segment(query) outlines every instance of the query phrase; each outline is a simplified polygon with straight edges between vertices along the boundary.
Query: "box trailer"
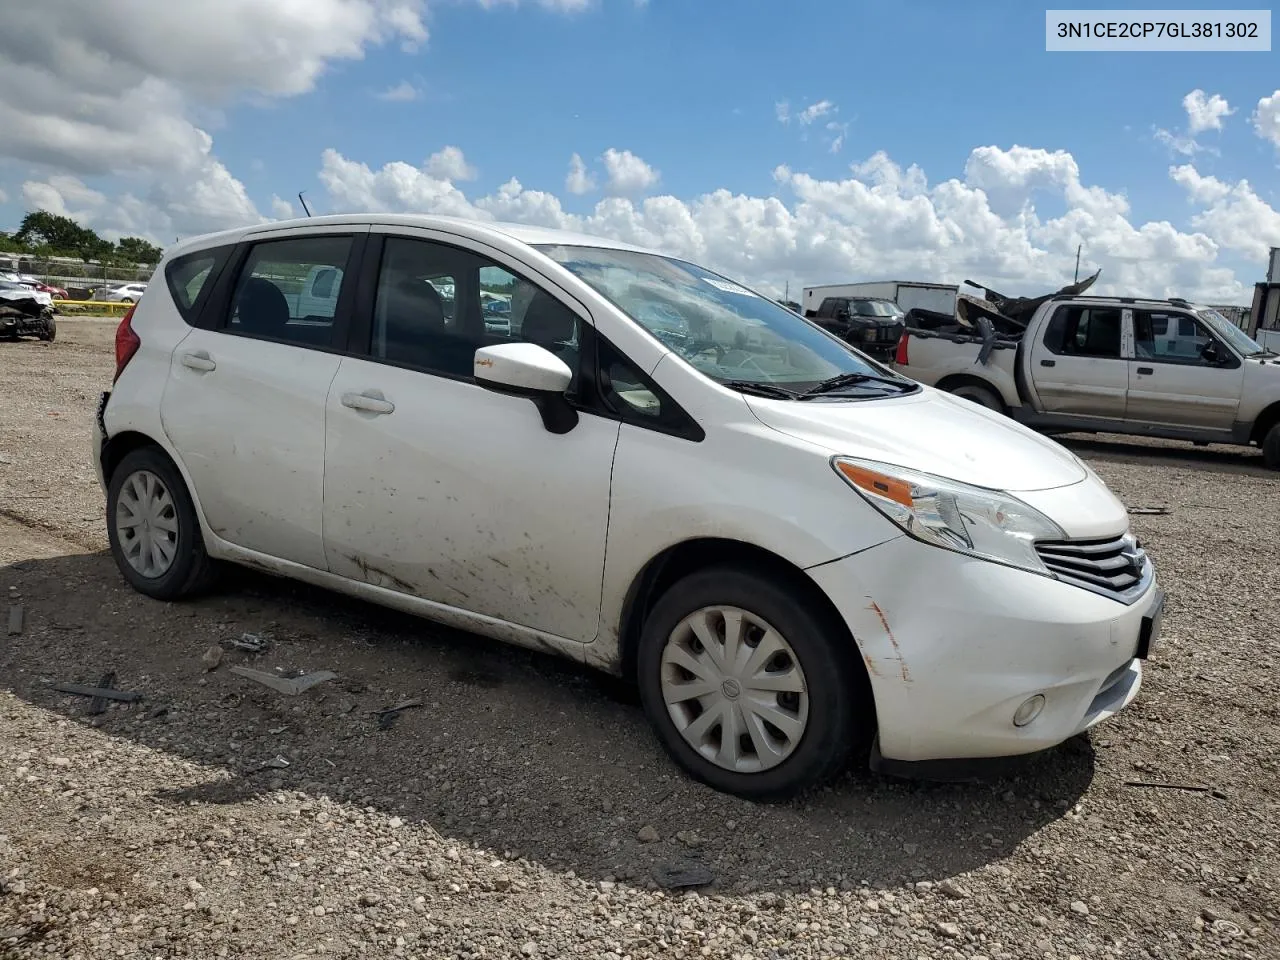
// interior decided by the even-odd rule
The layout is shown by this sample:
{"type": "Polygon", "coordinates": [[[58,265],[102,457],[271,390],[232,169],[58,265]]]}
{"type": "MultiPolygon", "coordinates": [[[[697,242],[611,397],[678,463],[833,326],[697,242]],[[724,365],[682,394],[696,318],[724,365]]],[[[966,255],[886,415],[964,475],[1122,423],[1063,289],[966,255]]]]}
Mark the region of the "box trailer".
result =
{"type": "Polygon", "coordinates": [[[825,285],[803,288],[803,307],[805,312],[817,311],[823,299],[830,297],[849,297],[880,298],[893,301],[905,312],[918,308],[949,314],[954,313],[958,285],[903,281],[875,281],[844,284],[825,285]]]}

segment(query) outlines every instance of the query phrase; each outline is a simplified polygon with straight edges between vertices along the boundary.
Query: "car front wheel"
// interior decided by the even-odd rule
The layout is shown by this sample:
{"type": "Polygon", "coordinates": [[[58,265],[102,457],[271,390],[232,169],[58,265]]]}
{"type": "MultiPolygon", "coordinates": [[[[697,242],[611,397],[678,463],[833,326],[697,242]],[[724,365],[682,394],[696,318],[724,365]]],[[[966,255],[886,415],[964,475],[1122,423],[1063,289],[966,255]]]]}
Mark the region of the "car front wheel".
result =
{"type": "Polygon", "coordinates": [[[644,624],[638,661],[640,690],[645,709],[668,753],[692,776],[719,790],[754,799],[781,799],[822,783],[844,768],[855,748],[869,743],[870,690],[853,654],[853,642],[834,620],[815,611],[813,600],[755,572],[718,567],[690,575],[673,586],[656,604],[644,624]]]}
{"type": "Polygon", "coordinates": [[[195,595],[210,586],[217,572],[205,549],[195,509],[182,478],[170,459],[157,447],[143,447],[127,454],[110,476],[107,501],[107,524],[110,549],[123,576],[137,591],[157,599],[173,600],[195,595]]]}

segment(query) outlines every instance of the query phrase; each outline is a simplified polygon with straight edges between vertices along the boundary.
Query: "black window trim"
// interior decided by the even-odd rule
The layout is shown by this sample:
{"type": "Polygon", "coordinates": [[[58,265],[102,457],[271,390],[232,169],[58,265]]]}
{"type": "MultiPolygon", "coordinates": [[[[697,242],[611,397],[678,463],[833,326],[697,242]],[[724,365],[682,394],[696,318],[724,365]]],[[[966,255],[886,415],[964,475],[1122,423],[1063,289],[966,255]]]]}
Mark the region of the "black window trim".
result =
{"type": "MultiPolygon", "coordinates": [[[[1112,360],[1128,362],[1128,358],[1124,357],[1124,323],[1123,308],[1106,304],[1075,304],[1065,303],[1059,305],[1044,326],[1044,330],[1040,338],[1041,344],[1047,351],[1055,356],[1095,360],[1112,360]],[[1060,315],[1071,310],[1105,310],[1116,310],[1120,317],[1120,339],[1116,356],[1068,352],[1062,349],[1055,349],[1049,340],[1053,325],[1060,315]]],[[[1064,329],[1061,345],[1065,344],[1067,337],[1064,329]]]]}
{"type": "Polygon", "coordinates": [[[186,324],[191,327],[199,327],[205,305],[213,298],[228,264],[234,259],[236,244],[224,244],[216,246],[197,249],[173,258],[166,264],[164,272],[164,282],[179,314],[186,324]],[[192,304],[184,310],[173,291],[174,285],[173,274],[181,264],[213,256],[214,262],[209,275],[192,304]]]}
{"type": "Polygon", "coordinates": [[[1134,362],[1149,363],[1181,367],[1196,367],[1213,370],[1227,370],[1239,368],[1242,361],[1233,349],[1214,333],[1208,326],[1192,313],[1175,309],[1151,308],[1133,308],[1133,330],[1134,362]],[[1209,340],[1216,344],[1221,354],[1230,359],[1230,362],[1211,364],[1203,362],[1199,357],[1194,360],[1181,360],[1162,357],[1138,357],[1137,348],[1139,340],[1139,314],[1156,314],[1163,314],[1173,318],[1178,318],[1180,328],[1182,319],[1188,319],[1208,335],[1209,340]]]}
{"type": "Polygon", "coordinates": [[[209,331],[237,337],[275,343],[319,352],[346,354],[352,317],[357,304],[357,284],[345,282],[348,276],[361,277],[368,243],[368,231],[336,227],[331,230],[322,230],[276,235],[255,235],[239,242],[219,277],[216,296],[211,296],[201,312],[198,326],[209,331]],[[324,238],[345,238],[351,241],[328,343],[308,343],[289,339],[265,336],[260,333],[230,329],[229,324],[234,294],[246,264],[254,248],[265,244],[324,238]]]}

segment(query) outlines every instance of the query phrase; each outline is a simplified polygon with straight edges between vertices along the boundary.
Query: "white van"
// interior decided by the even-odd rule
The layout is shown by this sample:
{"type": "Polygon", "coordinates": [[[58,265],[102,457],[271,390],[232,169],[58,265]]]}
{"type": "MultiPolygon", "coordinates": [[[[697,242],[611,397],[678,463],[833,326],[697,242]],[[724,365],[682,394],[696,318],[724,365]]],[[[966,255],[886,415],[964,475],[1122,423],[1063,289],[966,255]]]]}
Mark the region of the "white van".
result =
{"type": "Polygon", "coordinates": [[[1159,633],[1163,595],[1121,503],[1077,456],[1009,419],[897,375],[771,299],[687,261],[614,241],[530,227],[421,216],[366,215],[277,222],[186,242],[167,251],[152,290],[119,325],[116,380],[94,423],[95,465],[106,492],[109,544],[124,579],[148,596],[175,601],[209,587],[221,562],[251,565],[633,678],[663,746],[695,778],[746,797],[784,796],[828,779],[854,758],[903,773],[941,763],[1041,751],[1115,714],[1138,695],[1143,663],[1159,633]],[[274,277],[333,277],[323,316],[305,299],[289,300],[274,277]],[[483,290],[514,290],[508,325],[486,323],[483,290]]]}

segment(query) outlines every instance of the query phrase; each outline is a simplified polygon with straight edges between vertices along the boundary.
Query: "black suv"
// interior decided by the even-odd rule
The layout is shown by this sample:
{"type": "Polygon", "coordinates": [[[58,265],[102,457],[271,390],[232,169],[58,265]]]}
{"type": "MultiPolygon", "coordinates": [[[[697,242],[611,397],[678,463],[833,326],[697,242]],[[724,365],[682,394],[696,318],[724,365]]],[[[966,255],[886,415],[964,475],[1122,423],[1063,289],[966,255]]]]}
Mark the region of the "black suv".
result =
{"type": "Polygon", "coordinates": [[[905,328],[905,314],[894,301],[881,298],[857,297],[828,297],[823,300],[816,311],[806,311],[805,316],[850,344],[869,354],[890,358],[894,355],[897,344],[905,328]]]}

